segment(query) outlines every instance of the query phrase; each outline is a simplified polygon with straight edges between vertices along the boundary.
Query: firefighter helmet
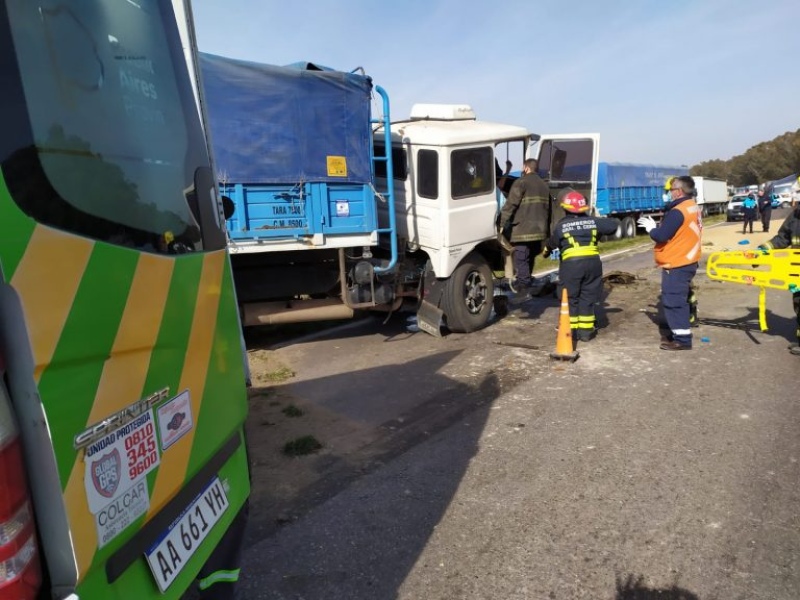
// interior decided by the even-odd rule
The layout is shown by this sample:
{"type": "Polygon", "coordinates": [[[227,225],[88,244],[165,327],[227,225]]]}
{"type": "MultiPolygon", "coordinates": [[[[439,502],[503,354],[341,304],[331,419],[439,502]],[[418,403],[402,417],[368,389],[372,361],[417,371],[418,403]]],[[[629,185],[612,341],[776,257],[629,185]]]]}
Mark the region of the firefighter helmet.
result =
{"type": "Polygon", "coordinates": [[[563,196],[560,205],[565,211],[572,213],[585,213],[590,209],[584,196],[578,192],[574,191],[570,191],[563,196]]]}

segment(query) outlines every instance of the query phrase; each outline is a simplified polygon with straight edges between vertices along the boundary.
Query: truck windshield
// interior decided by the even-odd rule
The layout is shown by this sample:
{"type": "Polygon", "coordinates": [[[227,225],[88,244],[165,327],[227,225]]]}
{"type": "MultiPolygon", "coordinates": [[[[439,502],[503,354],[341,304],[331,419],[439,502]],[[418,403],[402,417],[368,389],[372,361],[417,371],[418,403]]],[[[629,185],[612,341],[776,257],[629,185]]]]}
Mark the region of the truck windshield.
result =
{"type": "Polygon", "coordinates": [[[163,238],[180,240],[189,251],[203,249],[193,189],[195,170],[209,164],[188,79],[182,69],[183,55],[173,28],[170,3],[142,0],[135,2],[87,2],[83,0],[46,0],[35,3],[17,0],[5,3],[0,13],[2,57],[0,65],[6,101],[0,117],[3,132],[0,154],[6,185],[20,208],[39,222],[101,240],[154,252],[167,251],[163,238]]]}

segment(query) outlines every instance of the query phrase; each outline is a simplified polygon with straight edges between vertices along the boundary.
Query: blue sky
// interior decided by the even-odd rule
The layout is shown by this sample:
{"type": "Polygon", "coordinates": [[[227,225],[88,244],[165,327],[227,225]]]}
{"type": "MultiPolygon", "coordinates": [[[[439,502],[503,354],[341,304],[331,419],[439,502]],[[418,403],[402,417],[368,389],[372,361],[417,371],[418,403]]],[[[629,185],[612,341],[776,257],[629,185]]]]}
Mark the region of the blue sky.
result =
{"type": "Polygon", "coordinates": [[[470,103],[480,119],[521,125],[536,133],[598,132],[601,136],[601,160],[692,165],[708,159],[727,159],[760,142],[800,127],[800,0],[615,0],[564,0],[546,3],[533,0],[339,0],[310,0],[294,3],[278,0],[192,0],[199,50],[235,58],[280,65],[305,60],[348,71],[360,66],[390,95],[393,119],[406,118],[414,102],[470,103]]]}

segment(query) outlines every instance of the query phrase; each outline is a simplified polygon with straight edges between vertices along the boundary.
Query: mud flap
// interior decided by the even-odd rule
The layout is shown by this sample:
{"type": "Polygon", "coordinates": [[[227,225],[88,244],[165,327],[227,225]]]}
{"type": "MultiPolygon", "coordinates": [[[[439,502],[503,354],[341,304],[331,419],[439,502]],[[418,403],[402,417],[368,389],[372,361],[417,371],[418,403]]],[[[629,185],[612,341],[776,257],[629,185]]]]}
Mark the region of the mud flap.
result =
{"type": "Polygon", "coordinates": [[[443,337],[442,333],[443,311],[439,308],[426,300],[422,300],[417,313],[417,324],[421,330],[437,337],[443,337]]]}
{"type": "Polygon", "coordinates": [[[429,262],[426,268],[423,281],[423,292],[419,307],[417,311],[417,323],[420,330],[437,337],[443,337],[442,331],[444,324],[444,311],[439,306],[445,287],[444,282],[437,279],[431,267],[429,262]]]}

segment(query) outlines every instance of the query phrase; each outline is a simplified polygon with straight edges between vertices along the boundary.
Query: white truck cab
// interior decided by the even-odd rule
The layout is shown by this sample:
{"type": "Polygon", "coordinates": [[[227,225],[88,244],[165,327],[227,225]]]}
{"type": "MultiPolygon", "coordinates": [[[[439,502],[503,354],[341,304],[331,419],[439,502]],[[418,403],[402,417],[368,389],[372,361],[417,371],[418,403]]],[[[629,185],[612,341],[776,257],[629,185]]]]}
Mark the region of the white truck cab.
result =
{"type": "MultiPolygon", "coordinates": [[[[494,274],[504,270],[505,260],[497,237],[496,218],[503,199],[497,186],[500,147],[510,143],[521,143],[524,157],[539,159],[538,171],[555,193],[564,186],[578,189],[591,201],[595,199],[599,141],[598,134],[535,135],[523,127],[479,120],[469,105],[415,104],[409,119],[391,124],[391,136],[398,240],[407,254],[426,261],[427,289],[418,312],[418,321],[423,330],[437,335],[442,322],[452,331],[469,332],[483,327],[490,317],[494,288],[494,274]]],[[[375,137],[376,148],[382,144],[383,130],[377,129],[375,137]]],[[[380,186],[382,173],[376,172],[380,186]]],[[[561,216],[553,214],[551,222],[561,216]]]]}

